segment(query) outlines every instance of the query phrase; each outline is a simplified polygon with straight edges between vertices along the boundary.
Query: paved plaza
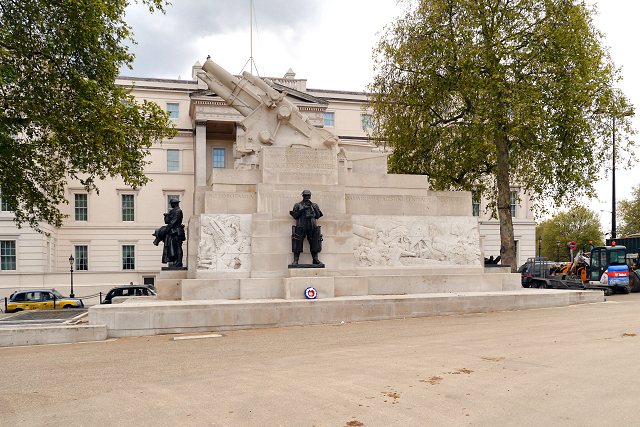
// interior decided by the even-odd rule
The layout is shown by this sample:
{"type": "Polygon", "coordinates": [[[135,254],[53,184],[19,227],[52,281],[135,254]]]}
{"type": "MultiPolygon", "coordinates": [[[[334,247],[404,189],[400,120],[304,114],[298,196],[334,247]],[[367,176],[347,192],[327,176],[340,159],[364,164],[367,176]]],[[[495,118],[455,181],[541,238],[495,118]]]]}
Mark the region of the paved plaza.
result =
{"type": "Polygon", "coordinates": [[[0,348],[0,426],[251,426],[334,427],[351,426],[380,427],[397,426],[633,426],[638,424],[640,385],[640,294],[608,296],[607,302],[559,308],[344,324],[224,332],[222,336],[211,334],[193,335],[201,339],[173,339],[186,336],[161,336],[119,339],[91,343],[8,348],[0,348]]]}

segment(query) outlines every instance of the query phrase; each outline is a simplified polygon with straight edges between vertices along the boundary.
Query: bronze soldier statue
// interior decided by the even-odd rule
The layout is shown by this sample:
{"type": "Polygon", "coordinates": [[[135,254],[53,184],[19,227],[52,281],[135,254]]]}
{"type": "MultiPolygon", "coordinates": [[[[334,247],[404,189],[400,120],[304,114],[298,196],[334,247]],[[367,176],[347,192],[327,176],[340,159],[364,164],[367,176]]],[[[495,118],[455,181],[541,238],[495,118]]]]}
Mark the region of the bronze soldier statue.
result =
{"type": "Polygon", "coordinates": [[[172,263],[172,267],[179,268],[183,267],[182,261],[183,257],[182,243],[186,240],[186,236],[182,222],[183,218],[183,213],[179,206],[179,200],[174,198],[170,200],[171,210],[164,214],[164,221],[166,225],[156,230],[153,234],[156,238],[153,243],[157,247],[160,241],[164,242],[164,246],[162,259],[162,263],[172,263]]]}
{"type": "Polygon", "coordinates": [[[323,216],[317,204],[311,202],[311,192],[305,189],[302,194],[303,200],[295,204],[290,214],[296,221],[296,225],[292,226],[292,247],[294,255],[293,266],[298,266],[300,253],[303,252],[303,244],[305,237],[308,239],[314,265],[323,266],[318,258],[318,254],[321,250],[322,240],[321,227],[317,225],[316,220],[323,216]]]}

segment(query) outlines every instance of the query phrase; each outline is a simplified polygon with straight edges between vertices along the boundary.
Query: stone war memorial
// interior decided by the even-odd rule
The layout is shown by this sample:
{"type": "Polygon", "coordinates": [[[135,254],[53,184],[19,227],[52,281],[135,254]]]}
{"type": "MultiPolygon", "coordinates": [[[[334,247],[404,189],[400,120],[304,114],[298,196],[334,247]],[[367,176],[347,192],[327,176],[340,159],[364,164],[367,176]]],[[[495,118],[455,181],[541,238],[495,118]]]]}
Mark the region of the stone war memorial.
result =
{"type": "MultiPolygon", "coordinates": [[[[388,174],[385,153],[352,153],[345,150],[331,132],[315,125],[270,82],[245,72],[242,77],[233,76],[208,58],[197,76],[210,88],[210,96],[217,95],[244,117],[236,126],[233,169],[213,169],[208,179],[196,176],[193,216],[187,220],[186,270],[162,270],[157,283],[159,301],[90,309],[90,324],[106,324],[111,337],[340,322],[563,305],[585,298],[582,292],[564,294],[562,301],[547,290],[543,300],[533,289],[523,296],[519,274],[511,274],[508,267],[485,268],[477,218],[472,216],[470,192],[430,191],[426,176],[388,174]],[[312,229],[296,239],[296,226],[301,226],[291,210],[304,198],[307,191],[321,211],[313,220],[321,240],[314,240],[312,229]],[[308,300],[304,291],[312,287],[318,299],[308,300]]],[[[196,162],[205,157],[206,133],[196,133],[196,162]]]]}
{"type": "MultiPolygon", "coordinates": [[[[160,297],[175,300],[304,298],[304,290],[311,285],[318,290],[318,298],[384,294],[409,294],[466,290],[501,290],[519,286],[518,276],[484,274],[477,221],[471,214],[471,193],[429,191],[425,176],[386,174],[386,156],[371,156],[367,173],[360,173],[334,135],[324,129],[313,126],[283,94],[261,79],[246,72],[241,80],[208,59],[197,76],[246,118],[239,124],[235,148],[235,169],[214,171],[206,186],[196,189],[195,216],[188,221],[188,272],[163,275],[158,282],[160,297]],[[295,261],[292,246],[292,228],[296,223],[289,212],[307,190],[324,215],[316,220],[322,231],[322,269],[288,268],[295,261]],[[180,279],[180,286],[175,287],[175,279],[180,279]]],[[[307,239],[299,263],[314,265],[307,239]]]]}

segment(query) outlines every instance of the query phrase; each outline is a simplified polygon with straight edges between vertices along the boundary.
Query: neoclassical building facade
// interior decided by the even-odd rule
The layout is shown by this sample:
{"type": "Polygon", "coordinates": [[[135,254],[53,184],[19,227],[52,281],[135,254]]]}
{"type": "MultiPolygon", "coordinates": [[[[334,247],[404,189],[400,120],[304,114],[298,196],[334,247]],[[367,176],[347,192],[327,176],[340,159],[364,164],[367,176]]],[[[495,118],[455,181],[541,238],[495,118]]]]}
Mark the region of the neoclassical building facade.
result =
{"type": "MultiPolygon", "coordinates": [[[[150,150],[150,163],[145,170],[151,182],[142,188],[132,189],[118,179],[108,179],[99,183],[100,194],[88,192],[77,182],[70,181],[65,191],[70,204],[60,206],[61,211],[68,216],[61,228],[42,227],[47,234],[41,234],[26,228],[18,229],[13,222],[13,216],[5,202],[0,206],[0,298],[10,295],[15,290],[36,287],[54,287],[64,294],[69,294],[72,268],[75,295],[79,297],[107,291],[113,286],[134,283],[154,284],[161,269],[162,247],[154,247],[152,232],[164,223],[162,214],[169,209],[168,200],[179,198],[186,223],[194,211],[195,188],[207,186],[218,169],[245,169],[253,167],[250,163],[238,161],[237,142],[243,131],[237,124],[244,118],[195,77],[201,64],[195,63],[191,80],[120,77],[118,83],[132,88],[137,99],[155,102],[169,112],[178,132],[174,138],[154,144],[150,150]]],[[[313,89],[307,88],[305,79],[298,79],[290,69],[282,78],[271,78],[276,89],[287,93],[287,97],[315,126],[327,128],[338,137],[340,146],[346,154],[343,161],[361,170],[380,168],[387,154],[369,140],[370,114],[363,108],[367,99],[366,93],[313,89]]],[[[535,223],[528,197],[513,186],[512,210],[518,265],[535,255],[535,223]]],[[[478,219],[481,244],[485,256],[499,256],[500,236],[498,221],[485,216],[485,201],[478,200],[469,208],[478,219]]]]}

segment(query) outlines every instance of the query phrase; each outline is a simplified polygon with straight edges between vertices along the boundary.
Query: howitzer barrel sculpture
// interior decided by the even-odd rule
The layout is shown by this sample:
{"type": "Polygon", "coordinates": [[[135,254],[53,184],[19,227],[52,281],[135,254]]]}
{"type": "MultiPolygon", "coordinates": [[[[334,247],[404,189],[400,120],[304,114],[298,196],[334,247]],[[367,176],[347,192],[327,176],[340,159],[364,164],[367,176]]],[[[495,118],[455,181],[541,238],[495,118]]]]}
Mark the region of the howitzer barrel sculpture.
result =
{"type": "Polygon", "coordinates": [[[273,83],[267,79],[263,80],[247,72],[240,78],[232,75],[209,58],[202,67],[203,72],[198,72],[197,76],[214,92],[245,117],[237,131],[235,151],[236,158],[255,155],[260,151],[262,146],[281,146],[286,147],[297,145],[318,149],[328,149],[337,150],[337,137],[325,129],[317,128],[310,123],[308,118],[299,111],[298,107],[285,98],[287,92],[280,92],[273,87],[273,83]]]}

